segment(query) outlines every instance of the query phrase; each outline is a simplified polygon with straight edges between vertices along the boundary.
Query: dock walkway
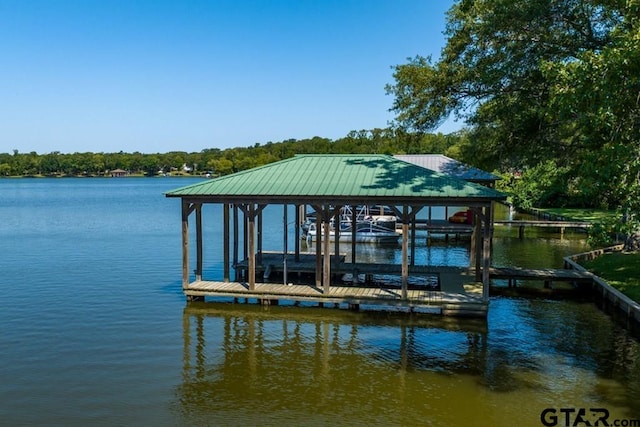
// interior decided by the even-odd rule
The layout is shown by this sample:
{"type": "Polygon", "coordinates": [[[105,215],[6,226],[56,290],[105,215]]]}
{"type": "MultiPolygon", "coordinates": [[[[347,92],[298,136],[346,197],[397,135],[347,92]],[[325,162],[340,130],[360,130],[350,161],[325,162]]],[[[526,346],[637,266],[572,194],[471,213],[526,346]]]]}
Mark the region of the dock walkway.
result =
{"type": "MultiPolygon", "coordinates": [[[[414,265],[409,267],[409,274],[415,276],[436,276],[438,286],[413,285],[407,292],[407,299],[402,298],[402,292],[399,287],[381,280],[347,283],[335,279],[326,294],[321,287],[304,283],[305,279],[298,278],[297,283],[268,283],[265,276],[265,281],[258,283],[251,289],[246,281],[218,281],[196,280],[184,288],[184,293],[192,298],[213,297],[254,299],[265,305],[276,305],[281,300],[339,305],[344,304],[356,309],[361,305],[372,305],[411,311],[426,311],[449,315],[463,315],[486,316],[488,304],[482,297],[482,284],[475,282],[475,270],[464,267],[414,265]]],[[[565,281],[573,283],[587,283],[593,280],[591,275],[571,269],[544,269],[498,268],[494,267],[489,270],[490,279],[507,279],[510,286],[515,286],[517,280],[533,280],[544,281],[546,287],[551,287],[552,281],[565,281]]],[[[288,274],[315,274],[315,254],[308,253],[300,254],[296,262],[293,254],[288,255],[286,264],[282,253],[266,252],[257,257],[260,261],[255,268],[264,276],[282,273],[286,270],[288,274]]],[[[388,275],[401,275],[401,265],[391,264],[344,263],[344,255],[339,255],[339,262],[332,262],[331,271],[336,277],[345,274],[388,275]]],[[[235,265],[237,270],[246,269],[246,260],[235,265]]]]}
{"type": "Polygon", "coordinates": [[[352,308],[357,308],[361,305],[372,305],[418,312],[422,311],[439,313],[446,315],[459,315],[486,316],[488,304],[482,301],[481,286],[467,286],[447,291],[436,291],[425,289],[408,289],[408,299],[402,299],[400,288],[388,286],[331,286],[329,293],[324,293],[322,289],[312,285],[298,284],[255,283],[255,290],[250,290],[248,284],[244,282],[223,282],[198,280],[191,283],[183,292],[187,295],[193,297],[223,297],[256,299],[261,303],[267,305],[277,305],[279,300],[287,300],[297,302],[308,302],[322,304],[345,304],[352,308]]]}
{"type": "Polygon", "coordinates": [[[532,280],[543,281],[545,287],[550,288],[554,281],[559,281],[570,282],[575,284],[590,283],[593,281],[593,276],[587,273],[576,270],[568,269],[529,269],[512,267],[508,268],[500,268],[492,267],[489,274],[491,279],[507,279],[509,287],[515,286],[518,280],[532,280]]]}
{"type": "Polygon", "coordinates": [[[524,231],[525,227],[550,228],[559,229],[561,234],[563,234],[565,229],[569,228],[574,229],[588,230],[592,225],[592,223],[579,221],[549,220],[496,220],[492,223],[496,226],[511,226],[518,227],[519,235],[521,239],[524,237],[524,231]]]}

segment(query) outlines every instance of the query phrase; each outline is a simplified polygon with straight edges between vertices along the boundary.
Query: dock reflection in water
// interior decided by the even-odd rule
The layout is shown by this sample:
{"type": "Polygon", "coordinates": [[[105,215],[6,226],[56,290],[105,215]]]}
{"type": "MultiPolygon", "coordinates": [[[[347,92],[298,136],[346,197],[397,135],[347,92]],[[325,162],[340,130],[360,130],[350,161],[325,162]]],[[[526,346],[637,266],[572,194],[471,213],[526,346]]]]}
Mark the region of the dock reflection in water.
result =
{"type": "Polygon", "coordinates": [[[433,411],[431,399],[444,397],[441,388],[456,388],[443,373],[455,372],[476,376],[480,360],[486,357],[486,320],[459,322],[433,317],[412,320],[407,317],[376,313],[356,313],[311,308],[277,307],[266,310],[259,306],[206,303],[191,303],[184,310],[184,381],[179,391],[184,418],[204,417],[215,424],[215,419],[252,424],[294,423],[325,425],[330,424],[372,422],[389,424],[420,423],[425,414],[433,411]],[[418,377],[414,380],[410,372],[430,373],[435,378],[418,377]]]}
{"type": "MultiPolygon", "coordinates": [[[[630,416],[627,398],[619,395],[622,389],[616,382],[594,375],[593,369],[610,370],[604,366],[573,370],[571,378],[562,378],[567,358],[581,359],[561,342],[552,341],[549,347],[535,337],[543,332],[530,325],[497,324],[490,330],[485,320],[459,320],[434,316],[412,317],[387,313],[361,313],[306,307],[263,307],[249,304],[189,303],[183,313],[184,344],[183,380],[177,391],[178,404],[175,409],[187,423],[270,425],[276,424],[333,425],[540,425],[540,410],[565,402],[572,405],[605,404],[615,417],[630,416]]],[[[498,301],[495,308],[498,323],[505,310],[511,310],[511,302],[503,306],[498,301]]],[[[637,353],[635,341],[630,340],[624,352],[637,353]]],[[[638,363],[634,358],[629,367],[637,373],[638,363]]],[[[602,347],[592,350],[602,357],[602,347]]],[[[619,354],[621,348],[604,350],[619,354]]]]}

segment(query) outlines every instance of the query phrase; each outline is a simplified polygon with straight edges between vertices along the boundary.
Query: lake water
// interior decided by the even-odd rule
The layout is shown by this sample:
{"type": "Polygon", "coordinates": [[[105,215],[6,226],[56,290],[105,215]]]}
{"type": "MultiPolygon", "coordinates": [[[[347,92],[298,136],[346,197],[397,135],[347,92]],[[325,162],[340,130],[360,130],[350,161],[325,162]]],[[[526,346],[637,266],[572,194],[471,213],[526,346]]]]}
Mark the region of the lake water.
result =
{"type": "MultiPolygon", "coordinates": [[[[413,317],[384,313],[354,313],[343,310],[288,306],[266,307],[244,304],[186,303],[181,288],[180,202],[163,196],[163,192],[197,181],[185,178],[127,179],[3,179],[0,183],[0,425],[414,425],[541,426],[541,412],[550,407],[558,416],[558,426],[582,407],[594,421],[590,408],[604,408],[613,419],[640,419],[640,348],[638,340],[587,301],[492,297],[488,320],[413,317]]],[[[497,229],[494,245],[494,264],[560,268],[562,256],[585,250],[584,235],[528,232],[526,240],[517,240],[517,230],[497,229]]],[[[467,242],[442,242],[420,246],[415,255],[434,264],[468,264],[467,242]]],[[[219,275],[219,222],[217,208],[205,209],[206,274],[219,275]]],[[[397,259],[399,248],[362,251],[364,256],[397,259]]],[[[265,233],[265,249],[282,247],[282,235],[265,233]]],[[[281,221],[281,209],[265,216],[265,221],[281,221]]]]}

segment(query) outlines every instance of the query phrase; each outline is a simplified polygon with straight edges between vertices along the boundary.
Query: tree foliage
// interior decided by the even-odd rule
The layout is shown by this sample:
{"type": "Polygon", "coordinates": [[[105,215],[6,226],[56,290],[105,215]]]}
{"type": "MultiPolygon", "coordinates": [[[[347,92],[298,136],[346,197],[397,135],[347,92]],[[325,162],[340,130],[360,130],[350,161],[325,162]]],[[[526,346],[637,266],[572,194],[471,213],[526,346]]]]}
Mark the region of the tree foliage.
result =
{"type": "Polygon", "coordinates": [[[438,60],[417,56],[394,68],[395,83],[387,86],[387,92],[394,95],[393,111],[397,113],[396,126],[409,131],[426,132],[452,115],[464,118],[469,125],[469,143],[460,145],[464,158],[474,158],[488,170],[496,169],[520,178],[509,180],[516,199],[524,204],[565,206],[572,204],[622,209],[630,220],[638,220],[640,165],[640,33],[638,0],[459,0],[448,12],[446,32],[447,42],[438,60]]]}
{"type": "Polygon", "coordinates": [[[375,129],[349,132],[345,137],[334,141],[326,138],[317,137],[301,140],[290,139],[280,142],[269,142],[263,145],[258,144],[248,147],[239,147],[224,149],[211,148],[194,153],[175,151],[164,153],[80,153],[64,154],[57,151],[43,154],[32,153],[0,153],[0,176],[103,176],[116,169],[122,169],[134,174],[153,176],[159,174],[186,175],[225,175],[288,158],[298,154],[380,153],[393,154],[446,153],[458,156],[462,151],[460,147],[467,140],[464,132],[449,135],[437,134],[424,134],[418,135],[390,129],[375,129]]]}
{"type": "Polygon", "coordinates": [[[580,146],[581,154],[576,160],[576,173],[584,177],[584,191],[588,197],[597,198],[606,204],[620,207],[628,220],[637,222],[640,208],[640,3],[636,1],[627,1],[621,18],[610,34],[610,42],[599,51],[584,51],[573,61],[565,63],[544,63],[545,75],[554,83],[551,89],[552,99],[551,106],[563,127],[565,138],[580,146]]]}

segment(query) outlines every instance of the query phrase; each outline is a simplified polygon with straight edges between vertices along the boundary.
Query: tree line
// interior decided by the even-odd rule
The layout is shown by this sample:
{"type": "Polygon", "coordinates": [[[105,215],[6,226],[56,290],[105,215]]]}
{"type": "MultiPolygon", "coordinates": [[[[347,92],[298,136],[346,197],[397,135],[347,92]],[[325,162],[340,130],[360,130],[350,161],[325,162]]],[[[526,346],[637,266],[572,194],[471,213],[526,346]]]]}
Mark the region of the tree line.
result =
{"type": "Polygon", "coordinates": [[[279,142],[256,143],[252,146],[222,149],[210,148],[197,152],[172,151],[172,152],[147,154],[138,152],[100,153],[85,152],[63,153],[56,151],[49,153],[20,153],[17,149],[10,153],[0,153],[0,176],[107,176],[111,171],[120,169],[134,175],[156,176],[162,174],[185,175],[203,175],[222,176],[285,159],[298,154],[320,154],[363,153],[398,154],[443,153],[455,157],[459,151],[459,146],[467,142],[467,135],[463,132],[448,134],[415,133],[411,134],[389,128],[353,131],[343,138],[335,140],[321,137],[300,140],[292,139],[279,142]]]}

